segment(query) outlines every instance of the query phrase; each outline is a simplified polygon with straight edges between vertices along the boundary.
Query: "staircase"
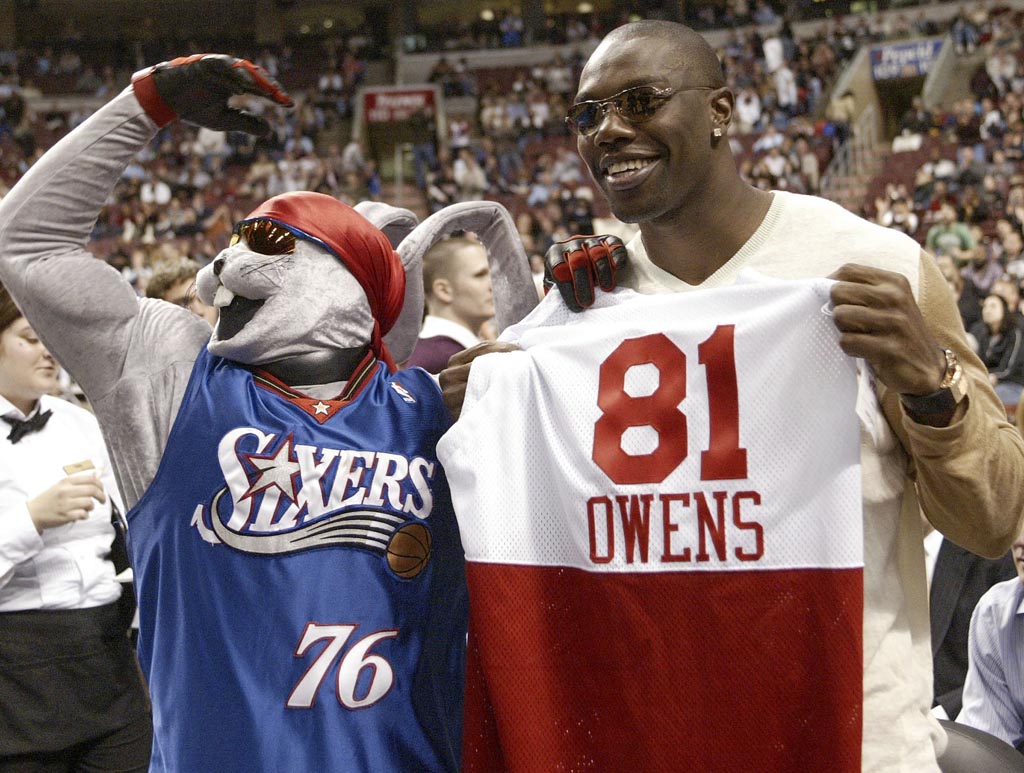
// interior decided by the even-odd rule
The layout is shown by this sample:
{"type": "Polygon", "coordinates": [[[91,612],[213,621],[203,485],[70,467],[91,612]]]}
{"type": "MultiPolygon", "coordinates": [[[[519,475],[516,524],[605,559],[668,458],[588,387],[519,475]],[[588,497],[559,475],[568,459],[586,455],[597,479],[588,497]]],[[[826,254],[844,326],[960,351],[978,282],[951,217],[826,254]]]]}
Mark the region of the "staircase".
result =
{"type": "Polygon", "coordinates": [[[889,153],[888,146],[880,141],[876,109],[870,105],[859,116],[853,128],[852,136],[837,150],[822,176],[821,195],[843,206],[856,214],[863,214],[870,183],[882,168],[889,153]]]}
{"type": "MultiPolygon", "coordinates": [[[[821,195],[839,204],[855,214],[864,215],[869,202],[868,198],[872,182],[884,168],[891,151],[887,145],[864,146],[858,150],[859,157],[853,162],[836,165],[830,164],[822,183],[821,195]]],[[[841,155],[846,146],[836,154],[841,155]]],[[[851,139],[847,145],[855,141],[851,139]]]]}
{"type": "MultiPolygon", "coordinates": [[[[821,189],[822,196],[838,203],[856,214],[865,215],[873,212],[873,202],[870,197],[878,194],[879,178],[894,162],[890,145],[879,133],[879,124],[874,107],[869,107],[859,116],[851,139],[838,150],[823,175],[821,189]]],[[[925,100],[927,104],[951,105],[958,100],[972,97],[971,80],[978,67],[984,64],[986,53],[983,48],[960,55],[954,53],[949,45],[940,57],[937,68],[926,84],[925,100]]],[[[904,182],[911,184],[912,177],[904,182]]]]}
{"type": "Polygon", "coordinates": [[[987,47],[980,47],[971,53],[955,54],[951,49],[947,55],[947,61],[943,62],[941,77],[937,78],[928,96],[933,100],[930,104],[950,105],[955,101],[966,98],[973,98],[971,83],[974,74],[978,68],[984,65],[988,52],[987,47]]]}

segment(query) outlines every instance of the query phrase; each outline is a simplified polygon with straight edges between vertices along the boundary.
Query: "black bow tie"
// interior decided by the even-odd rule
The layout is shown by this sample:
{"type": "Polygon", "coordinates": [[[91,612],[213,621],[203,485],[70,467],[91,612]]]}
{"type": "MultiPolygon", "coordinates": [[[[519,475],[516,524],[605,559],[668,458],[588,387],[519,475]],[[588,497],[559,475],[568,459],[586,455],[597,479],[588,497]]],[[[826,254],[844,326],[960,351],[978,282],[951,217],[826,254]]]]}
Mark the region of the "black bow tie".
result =
{"type": "Polygon", "coordinates": [[[17,444],[25,435],[41,430],[52,415],[52,410],[48,410],[37,413],[29,419],[22,420],[9,416],[0,417],[4,421],[11,425],[12,429],[6,438],[13,444],[17,444]]]}

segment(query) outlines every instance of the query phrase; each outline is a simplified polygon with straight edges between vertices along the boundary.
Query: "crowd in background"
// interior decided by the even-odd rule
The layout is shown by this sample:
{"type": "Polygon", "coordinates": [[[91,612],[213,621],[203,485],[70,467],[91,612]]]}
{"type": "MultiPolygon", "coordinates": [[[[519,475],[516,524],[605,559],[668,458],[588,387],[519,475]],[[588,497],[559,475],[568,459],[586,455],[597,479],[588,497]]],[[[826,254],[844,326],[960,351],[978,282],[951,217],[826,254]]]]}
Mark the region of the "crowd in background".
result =
{"type": "Polygon", "coordinates": [[[1020,312],[1021,287],[1024,282],[1024,43],[1020,13],[981,13],[981,6],[971,14],[958,14],[950,28],[958,55],[981,54],[970,82],[971,95],[930,111],[918,96],[901,119],[889,174],[876,199],[865,203],[864,214],[882,224],[909,233],[938,258],[957,296],[963,320],[992,376],[995,387],[1007,406],[1016,406],[1024,385],[1024,319],[1020,312]],[[918,161],[907,165],[902,157],[918,161]]]}
{"type": "MultiPolygon", "coordinates": [[[[528,251],[543,253],[553,241],[591,230],[595,215],[606,215],[562,122],[585,58],[576,47],[569,56],[557,55],[532,67],[470,72],[463,57],[441,56],[429,77],[449,96],[478,98],[474,116],[455,116],[449,123],[449,138],[428,156],[434,160],[433,169],[417,176],[432,212],[456,201],[485,197],[502,201],[518,220],[528,251]]],[[[744,177],[759,187],[818,193],[823,172],[837,147],[850,136],[852,107],[842,99],[838,110],[825,110],[826,97],[839,72],[860,46],[884,39],[937,32],[929,21],[894,25],[878,17],[861,16],[824,22],[811,33],[798,36],[787,18],[773,15],[770,28],[733,29],[719,51],[729,83],[737,93],[737,110],[731,138],[744,177]]],[[[762,16],[772,9],[762,2],[762,16]]]]}
{"type": "MultiPolygon", "coordinates": [[[[852,135],[856,107],[852,93],[832,94],[838,76],[860,48],[880,41],[948,33],[959,57],[984,56],[971,81],[971,96],[931,110],[919,96],[901,119],[895,154],[919,161],[908,166],[890,165],[880,194],[865,201],[860,214],[915,238],[934,255],[956,298],[966,328],[1000,398],[1012,414],[1024,392],[1024,56],[1024,16],[977,2],[939,29],[922,11],[832,19],[804,35],[767,0],[728,0],[723,5],[691,4],[693,27],[731,27],[717,53],[737,100],[729,137],[743,178],[756,187],[817,194],[829,161],[852,135]]],[[[347,202],[386,198],[378,164],[366,142],[348,138],[358,89],[367,80],[369,38],[352,34],[301,53],[289,46],[228,49],[258,62],[285,85],[297,105],[273,122],[275,132],[261,139],[173,122],[129,165],[94,227],[90,250],[126,275],[141,295],[163,298],[213,317],[189,292],[192,277],[226,245],[233,225],[264,199],[295,189],[324,192],[347,202]]],[[[432,45],[445,51],[428,77],[451,102],[443,137],[437,137],[437,116],[427,111],[414,117],[420,131],[410,148],[413,185],[424,214],[457,202],[485,198],[499,200],[511,211],[535,273],[549,245],[577,233],[594,233],[608,211],[562,122],[584,63],[581,47],[525,67],[474,69],[458,51],[484,47],[516,47],[530,44],[522,18],[509,10],[487,22],[431,33],[432,45]]],[[[91,112],[34,111],[30,102],[45,94],[73,93],[103,101],[125,86],[132,71],[172,56],[204,50],[198,43],[179,51],[139,45],[124,49],[115,64],[100,65],[73,46],[0,51],[0,198],[43,152],[91,112]]],[[[448,257],[455,269],[430,255],[425,260],[430,341],[434,347],[472,345],[495,311],[482,248],[452,239],[444,249],[460,248],[470,256],[448,257]],[[466,289],[455,294],[472,307],[463,316],[449,311],[432,291],[438,283],[466,289]]],[[[589,16],[557,17],[543,42],[576,44],[602,35],[619,20],[589,16]]],[[[441,348],[433,373],[446,363],[450,349],[441,348]]]]}
{"type": "MultiPolygon", "coordinates": [[[[901,122],[902,134],[922,137],[926,155],[910,179],[892,179],[881,195],[865,204],[862,214],[911,234],[936,254],[950,254],[962,275],[965,319],[968,329],[981,321],[981,308],[995,281],[1008,274],[1018,286],[1024,279],[1024,256],[1020,247],[1024,217],[1024,72],[1019,15],[982,3],[966,6],[941,29],[920,10],[833,18],[798,36],[789,17],[764,0],[733,0],[720,6],[700,5],[690,23],[699,28],[729,27],[718,53],[738,101],[730,136],[744,179],[761,188],[818,193],[827,162],[852,133],[853,96],[830,94],[835,80],[859,48],[877,41],[949,33],[960,55],[985,50],[984,64],[972,80],[973,97],[930,111],[918,97],[901,122]]],[[[155,264],[185,256],[205,264],[225,245],[232,224],[265,198],[289,190],[317,190],[351,203],[383,196],[380,171],[365,142],[348,139],[357,89],[365,82],[372,37],[358,32],[324,40],[307,50],[286,45],[231,49],[260,63],[287,87],[297,102],[269,137],[258,139],[172,123],[131,166],[95,226],[93,249],[132,280],[141,294],[155,264]]],[[[486,198],[502,201],[514,215],[528,252],[536,262],[553,241],[594,230],[595,217],[608,215],[562,123],[584,60],[580,46],[527,67],[472,69],[460,49],[527,46],[522,19],[507,11],[489,21],[425,32],[443,52],[429,76],[455,104],[472,107],[448,112],[447,136],[436,139],[435,116],[424,116],[425,136],[412,145],[415,183],[426,213],[458,201],[486,198]]],[[[121,47],[110,60],[111,52],[77,45],[0,51],[0,195],[50,146],[89,112],[36,112],[27,106],[41,94],[72,93],[104,100],[124,86],[133,70],[171,56],[204,50],[193,41],[183,50],[152,41],[121,47]]],[[[590,14],[551,17],[543,42],[583,43],[625,19],[590,14]]]]}

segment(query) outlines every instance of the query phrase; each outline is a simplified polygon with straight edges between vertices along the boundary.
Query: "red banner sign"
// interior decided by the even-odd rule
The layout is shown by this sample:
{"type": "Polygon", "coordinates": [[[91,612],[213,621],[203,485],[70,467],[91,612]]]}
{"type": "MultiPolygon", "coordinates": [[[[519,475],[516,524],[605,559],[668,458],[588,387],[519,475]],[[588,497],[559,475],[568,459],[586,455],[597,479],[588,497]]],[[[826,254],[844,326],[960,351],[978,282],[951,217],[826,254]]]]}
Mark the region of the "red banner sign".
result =
{"type": "Polygon", "coordinates": [[[434,106],[435,92],[430,88],[408,88],[381,90],[365,89],[363,96],[364,115],[366,123],[381,123],[406,121],[423,108],[434,106]]]}

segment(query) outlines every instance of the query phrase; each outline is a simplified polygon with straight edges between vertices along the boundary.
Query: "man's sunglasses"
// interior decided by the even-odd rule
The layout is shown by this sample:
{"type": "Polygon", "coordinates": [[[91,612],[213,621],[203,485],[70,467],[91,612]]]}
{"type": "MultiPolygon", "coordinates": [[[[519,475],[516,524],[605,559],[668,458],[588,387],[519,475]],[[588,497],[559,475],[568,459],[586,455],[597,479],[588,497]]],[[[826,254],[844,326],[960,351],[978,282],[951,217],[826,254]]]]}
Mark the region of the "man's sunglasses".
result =
{"type": "Polygon", "coordinates": [[[625,89],[605,99],[581,101],[574,104],[568,109],[565,121],[569,130],[576,135],[587,136],[596,131],[608,109],[612,106],[619,116],[636,125],[650,120],[661,106],[677,93],[695,90],[711,90],[711,87],[694,87],[676,90],[659,88],[647,85],[642,85],[625,89]]]}
{"type": "Polygon", "coordinates": [[[255,219],[237,224],[233,230],[229,245],[233,246],[243,239],[252,251],[265,255],[281,255],[294,253],[296,244],[296,235],[289,229],[271,220],[265,219],[255,219]]]}

